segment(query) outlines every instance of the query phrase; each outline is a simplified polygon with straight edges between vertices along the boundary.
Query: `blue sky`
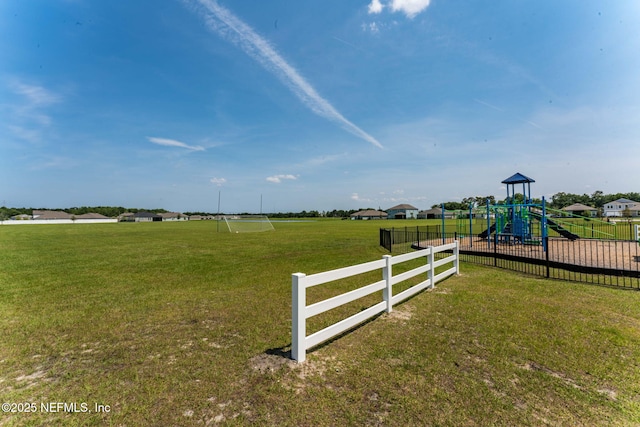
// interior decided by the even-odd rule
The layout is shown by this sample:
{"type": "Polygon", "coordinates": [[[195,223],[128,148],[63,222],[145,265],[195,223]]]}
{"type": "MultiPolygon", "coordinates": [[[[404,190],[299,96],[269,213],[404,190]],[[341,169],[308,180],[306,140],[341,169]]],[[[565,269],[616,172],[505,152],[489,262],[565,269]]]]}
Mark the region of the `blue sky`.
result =
{"type": "Polygon", "coordinates": [[[0,202],[7,206],[60,207],[106,205],[216,212],[219,193],[224,212],[259,212],[262,197],[264,212],[370,208],[387,208],[405,202],[424,210],[441,201],[458,201],[467,196],[506,195],[500,182],[517,171],[535,179],[533,196],[550,196],[560,191],[582,194],[640,191],[640,3],[579,0],[526,2],[509,0],[488,2],[432,0],[290,1],[139,0],[135,2],[79,0],[3,0],[0,5],[0,202]]]}

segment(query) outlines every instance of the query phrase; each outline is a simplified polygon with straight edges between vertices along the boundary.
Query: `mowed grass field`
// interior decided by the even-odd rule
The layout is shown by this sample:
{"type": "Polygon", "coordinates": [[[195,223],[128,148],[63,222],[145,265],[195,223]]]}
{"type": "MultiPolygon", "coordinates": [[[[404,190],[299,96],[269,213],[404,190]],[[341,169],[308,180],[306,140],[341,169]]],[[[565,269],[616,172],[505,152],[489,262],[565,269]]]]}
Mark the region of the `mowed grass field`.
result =
{"type": "MultiPolygon", "coordinates": [[[[23,412],[0,412],[0,426],[49,425],[177,426],[200,425],[282,425],[299,426],[354,425],[511,426],[516,425],[619,426],[640,425],[640,296],[638,292],[541,279],[463,263],[460,276],[452,277],[353,331],[309,353],[304,365],[286,359],[291,343],[291,273],[313,273],[378,259],[387,252],[378,246],[378,228],[386,223],[371,221],[327,221],[274,223],[276,231],[247,234],[216,233],[216,222],[128,224],[0,226],[0,400],[23,412]],[[60,411],[60,402],[79,412],[60,411]]],[[[332,285],[327,292],[341,292],[340,287],[359,284],[332,285]]],[[[393,226],[416,225],[416,221],[394,222],[393,226]]],[[[324,297],[321,289],[309,299],[324,297]]],[[[357,303],[344,309],[359,311],[357,303]]]]}

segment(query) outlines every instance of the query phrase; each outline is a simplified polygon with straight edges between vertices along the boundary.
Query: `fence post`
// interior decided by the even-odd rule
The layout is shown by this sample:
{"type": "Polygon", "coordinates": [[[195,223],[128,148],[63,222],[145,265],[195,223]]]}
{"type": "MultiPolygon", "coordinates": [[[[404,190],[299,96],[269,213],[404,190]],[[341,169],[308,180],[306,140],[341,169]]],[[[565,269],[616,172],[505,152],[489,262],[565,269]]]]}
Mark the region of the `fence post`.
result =
{"type": "Polygon", "coordinates": [[[434,262],[435,264],[434,255],[434,249],[433,245],[428,247],[429,251],[428,260],[429,265],[428,274],[428,279],[430,283],[431,288],[435,288],[434,277],[435,277],[435,273],[434,262]]]}
{"type": "Polygon", "coordinates": [[[459,244],[458,240],[455,240],[454,255],[455,257],[454,264],[456,272],[456,275],[459,275],[460,268],[459,267],[459,244]]]}
{"type": "Polygon", "coordinates": [[[395,227],[392,227],[391,230],[391,239],[390,244],[391,248],[390,252],[393,253],[393,246],[395,242],[395,227]]]}
{"type": "Polygon", "coordinates": [[[543,239],[543,244],[545,248],[545,256],[546,276],[548,278],[550,278],[550,253],[549,240],[548,236],[544,236],[543,239]]]}
{"type": "Polygon", "coordinates": [[[292,359],[300,363],[305,361],[306,357],[306,347],[305,343],[306,337],[306,288],[305,279],[306,275],[303,273],[294,273],[292,276],[292,348],[291,353],[292,359]]]}
{"type": "Polygon", "coordinates": [[[383,292],[383,297],[387,304],[386,312],[389,313],[392,311],[392,264],[392,255],[383,255],[383,259],[385,260],[385,266],[383,269],[383,278],[386,282],[386,286],[383,292]]]}

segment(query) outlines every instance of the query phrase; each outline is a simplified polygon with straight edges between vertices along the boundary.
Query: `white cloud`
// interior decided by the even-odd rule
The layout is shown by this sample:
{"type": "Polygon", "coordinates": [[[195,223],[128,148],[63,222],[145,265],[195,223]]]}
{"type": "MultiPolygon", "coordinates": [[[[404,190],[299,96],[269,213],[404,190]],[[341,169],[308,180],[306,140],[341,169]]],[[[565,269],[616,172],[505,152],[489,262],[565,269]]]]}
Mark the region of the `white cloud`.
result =
{"type": "Polygon", "coordinates": [[[147,137],[148,140],[153,143],[158,145],[183,148],[194,151],[204,151],[205,149],[200,146],[191,146],[183,142],[171,139],[152,137],[147,137]]]}
{"type": "Polygon", "coordinates": [[[383,145],[376,139],[347,119],[316,91],[313,86],[302,77],[296,69],[286,62],[269,42],[256,33],[253,29],[215,1],[209,0],[197,0],[204,8],[201,13],[208,27],[224,38],[235,44],[247,54],[280,79],[300,100],[306,106],[316,114],[339,124],[349,132],[381,149],[383,145]]]}
{"type": "MultiPolygon", "coordinates": [[[[388,4],[384,4],[379,0],[372,0],[368,7],[368,14],[380,14],[386,6],[393,12],[403,12],[408,18],[412,19],[427,8],[430,4],[430,0],[391,0],[388,4]]],[[[379,30],[377,29],[370,28],[372,32],[376,32],[379,30]]]]}
{"type": "Polygon", "coordinates": [[[390,7],[393,12],[402,11],[408,18],[412,19],[418,14],[425,10],[430,4],[430,0],[392,0],[390,7]]]}
{"type": "Polygon", "coordinates": [[[210,182],[218,186],[219,187],[226,183],[228,181],[224,178],[220,178],[214,177],[210,179],[210,182]]]}
{"type": "Polygon", "coordinates": [[[381,4],[380,0],[372,0],[370,4],[368,6],[368,10],[369,14],[378,14],[382,11],[384,6],[381,4]]]}
{"type": "Polygon", "coordinates": [[[281,175],[277,175],[271,176],[266,178],[267,181],[274,183],[281,183],[283,179],[284,180],[296,180],[297,176],[290,174],[279,174],[281,175]]]}

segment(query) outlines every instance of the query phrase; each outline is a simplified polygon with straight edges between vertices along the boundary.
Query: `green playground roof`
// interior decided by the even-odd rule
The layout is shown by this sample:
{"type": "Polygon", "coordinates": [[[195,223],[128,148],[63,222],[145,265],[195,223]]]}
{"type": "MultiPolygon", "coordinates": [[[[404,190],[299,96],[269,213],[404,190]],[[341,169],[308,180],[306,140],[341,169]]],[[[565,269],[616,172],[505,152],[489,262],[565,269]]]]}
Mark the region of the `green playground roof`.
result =
{"type": "Polygon", "coordinates": [[[502,183],[506,184],[510,184],[527,183],[536,182],[533,179],[523,175],[519,173],[517,173],[502,181],[502,183]]]}

